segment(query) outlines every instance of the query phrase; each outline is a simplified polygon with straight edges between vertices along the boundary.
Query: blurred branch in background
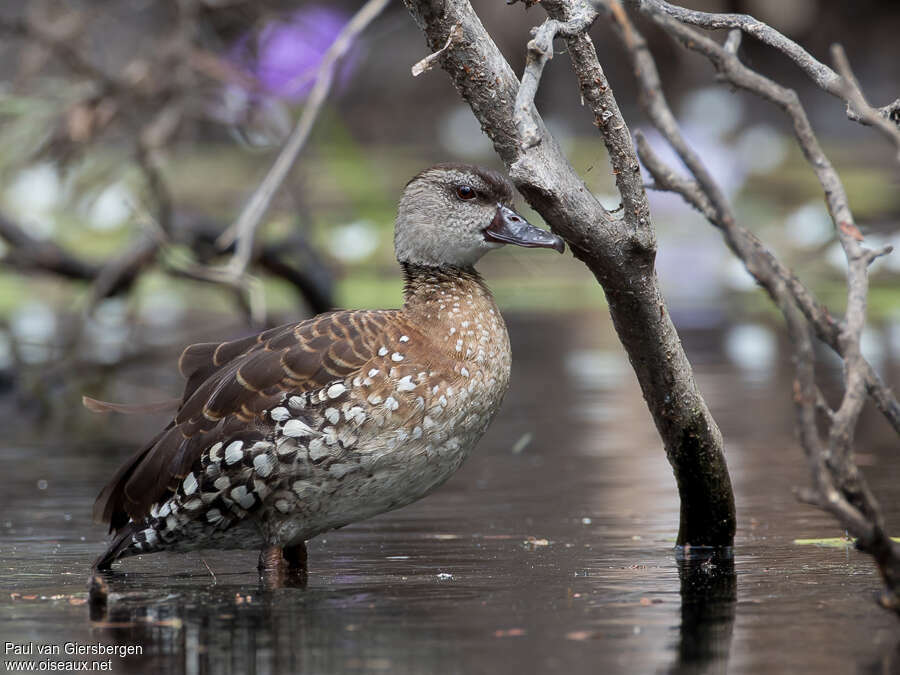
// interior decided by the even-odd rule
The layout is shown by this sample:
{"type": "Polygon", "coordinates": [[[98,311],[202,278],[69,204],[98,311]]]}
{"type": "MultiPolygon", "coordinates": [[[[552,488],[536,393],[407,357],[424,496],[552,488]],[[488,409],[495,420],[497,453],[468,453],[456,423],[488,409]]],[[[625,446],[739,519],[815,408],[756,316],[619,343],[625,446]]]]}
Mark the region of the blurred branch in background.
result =
{"type": "Polygon", "coordinates": [[[88,5],[60,6],[36,1],[0,17],[0,34],[21,44],[22,61],[16,86],[62,70],[65,85],[42,99],[30,98],[27,105],[41,105],[42,123],[29,128],[23,115],[9,132],[25,152],[8,152],[0,162],[8,170],[47,159],[70,171],[101,162],[109,164],[107,176],[137,169],[145,198],[127,202],[134,234],[130,242],[104,261],[71,252],[47,233],[31,234],[31,214],[18,223],[9,213],[0,217],[0,236],[9,248],[2,261],[6,266],[91,283],[86,306],[91,313],[102,299],[128,291],[145,272],[160,269],[174,275],[229,287],[252,323],[266,322],[261,285],[249,274],[249,266],[292,284],[315,313],[332,308],[332,274],[301,231],[292,232],[278,242],[256,245],[257,230],[274,195],[290,171],[337,77],[339,63],[389,0],[371,0],[346,23],[342,12],[320,7],[301,8],[276,0],[253,3],[213,3],[190,0],[162,4],[153,10],[169,17],[166,31],[148,27],[150,49],[134,43],[125,64],[108,67],[89,32],[101,17],[88,5]],[[257,187],[236,225],[223,233],[215,218],[188,218],[181,212],[162,166],[166,154],[192,135],[207,134],[210,123],[230,130],[255,123],[257,111],[266,111],[281,99],[307,101],[294,131],[266,179],[257,187]],[[301,54],[278,51],[286,41],[300,43],[301,54]],[[223,254],[229,257],[224,265],[217,262],[223,254]],[[236,110],[229,101],[243,101],[236,110]]]}
{"type": "Polygon", "coordinates": [[[356,38],[384,9],[390,0],[368,0],[340,32],[332,44],[324,54],[315,77],[315,83],[301,115],[290,137],[267,175],[257,188],[237,220],[219,239],[219,245],[223,247],[236,243],[236,250],[229,264],[229,272],[237,277],[242,276],[251,260],[255,233],[272,200],[300,153],[331,89],[338,63],[347,53],[356,38]]]}
{"type": "MultiPolygon", "coordinates": [[[[664,96],[655,61],[645,41],[617,0],[604,0],[597,4],[613,25],[628,54],[639,86],[641,104],[655,127],[675,151],[691,175],[686,178],[662,161],[642,135],[637,136],[638,153],[654,180],[653,188],[678,193],[721,231],[729,247],[783,313],[794,347],[796,374],[794,390],[798,436],[809,462],[815,488],[801,492],[801,498],[830,512],[857,540],[857,547],[874,556],[886,586],[884,605],[900,612],[900,549],[886,533],[883,515],[854,460],[854,433],[867,392],[896,431],[900,434],[900,404],[863,357],[860,345],[864,326],[868,287],[867,267],[878,257],[892,252],[890,245],[873,251],[862,246],[863,236],[854,222],[842,182],[820,146],[796,94],[743,65],[738,55],[740,35],[732,32],[723,46],[685,24],[690,23],[709,28],[742,28],[798,61],[826,91],[855,99],[847,103],[862,113],[867,108],[840,50],[835,50],[841,77],[815,61],[796,44],[749,17],[723,17],[686,11],[655,0],[633,0],[632,5],[686,47],[708,57],[723,80],[780,106],[791,119],[796,138],[824,190],[832,220],[847,261],[847,305],[844,319],[839,321],[759,239],[737,223],[730,203],[699,155],[687,143],[664,96]],[[832,409],[816,382],[813,334],[844,358],[843,393],[840,404],[832,409]],[[825,432],[820,432],[820,419],[825,423],[825,432]]],[[[896,141],[897,129],[893,126],[885,136],[896,141]]]]}

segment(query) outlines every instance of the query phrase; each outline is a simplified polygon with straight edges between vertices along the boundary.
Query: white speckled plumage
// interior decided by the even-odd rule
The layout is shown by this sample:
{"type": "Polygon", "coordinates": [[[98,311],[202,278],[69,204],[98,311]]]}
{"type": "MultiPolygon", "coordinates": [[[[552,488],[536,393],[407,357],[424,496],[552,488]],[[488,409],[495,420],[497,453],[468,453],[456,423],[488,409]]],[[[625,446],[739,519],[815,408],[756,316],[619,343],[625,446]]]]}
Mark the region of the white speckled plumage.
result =
{"type": "MultiPolygon", "coordinates": [[[[471,264],[487,251],[500,245],[484,234],[512,196],[508,184],[498,174],[464,166],[438,166],[419,175],[407,186],[398,214],[395,245],[406,274],[405,304],[401,310],[336,312],[236,342],[195,346],[187,349],[180,365],[188,380],[184,400],[174,421],[123,469],[98,498],[97,510],[109,520],[117,535],[97,564],[103,568],[121,556],[166,549],[296,547],[317,534],[411,503],[438,487],[459,468],[487,427],[501,403],[509,382],[510,354],[507,331],[492,296],[471,264]],[[462,196],[460,185],[471,186],[478,198],[462,196]]],[[[524,245],[560,248],[558,240],[531,227],[544,238],[524,245]]]]}

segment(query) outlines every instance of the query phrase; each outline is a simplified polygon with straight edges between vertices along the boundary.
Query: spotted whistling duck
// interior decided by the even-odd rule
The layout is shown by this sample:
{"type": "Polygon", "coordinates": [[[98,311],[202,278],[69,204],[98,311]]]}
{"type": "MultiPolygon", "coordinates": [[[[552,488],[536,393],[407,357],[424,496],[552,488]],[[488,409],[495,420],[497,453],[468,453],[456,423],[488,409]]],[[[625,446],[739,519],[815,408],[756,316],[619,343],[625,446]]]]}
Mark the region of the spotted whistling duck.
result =
{"type": "Polygon", "coordinates": [[[444,483],[462,464],[495,415],[508,386],[511,355],[506,327],[490,292],[474,266],[484,254],[507,244],[565,250],[561,238],[531,225],[511,208],[512,186],[502,174],[474,166],[442,164],[421,172],[406,185],[395,222],[395,253],[406,277],[402,309],[337,311],[233,341],[189,345],[180,357],[179,368],[187,383],[174,420],[123,465],[96,500],[95,517],[109,523],[113,537],[95,568],[106,569],[119,558],[159,551],[186,551],[208,548],[260,549],[260,570],[306,569],[305,542],[316,535],[414,502],[444,483]]]}

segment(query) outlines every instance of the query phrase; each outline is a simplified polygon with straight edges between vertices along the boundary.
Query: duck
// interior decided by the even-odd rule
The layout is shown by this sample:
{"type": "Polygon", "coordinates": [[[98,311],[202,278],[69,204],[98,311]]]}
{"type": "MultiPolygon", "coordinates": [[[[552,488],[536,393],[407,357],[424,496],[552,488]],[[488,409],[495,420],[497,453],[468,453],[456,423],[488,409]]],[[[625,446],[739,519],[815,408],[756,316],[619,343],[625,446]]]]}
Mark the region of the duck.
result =
{"type": "Polygon", "coordinates": [[[95,519],[109,524],[111,538],[93,570],[105,571],[122,558],[161,551],[182,552],[204,549],[258,549],[260,573],[307,569],[306,542],[318,535],[415,502],[446,482],[468,457],[496,414],[509,385],[511,354],[507,329],[491,292],[474,265],[486,254],[507,245],[565,251],[563,239],[531,224],[512,207],[514,188],[504,174],[468,164],[437,164],[417,174],[407,184],[399,202],[394,231],[394,251],[404,276],[404,299],[400,309],[332,311],[235,340],[189,345],[177,363],[186,383],[172,420],[122,465],[100,493],[94,505],[95,519]]]}

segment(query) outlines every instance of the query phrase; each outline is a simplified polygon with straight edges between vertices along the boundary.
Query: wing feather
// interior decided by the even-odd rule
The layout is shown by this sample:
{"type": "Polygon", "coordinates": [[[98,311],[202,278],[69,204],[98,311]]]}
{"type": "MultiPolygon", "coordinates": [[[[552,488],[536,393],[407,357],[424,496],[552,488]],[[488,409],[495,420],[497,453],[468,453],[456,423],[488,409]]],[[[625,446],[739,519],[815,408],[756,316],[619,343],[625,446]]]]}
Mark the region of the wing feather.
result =
{"type": "Polygon", "coordinates": [[[316,390],[335,380],[355,375],[374,355],[383,339],[379,334],[386,328],[389,311],[344,311],[320,315],[304,322],[282,326],[240,339],[222,343],[204,343],[192,345],[185,349],[179,361],[179,369],[187,381],[177,414],[166,428],[126,462],[100,494],[95,505],[95,517],[109,522],[112,530],[122,528],[130,518],[137,520],[148,515],[151,506],[167,496],[199,460],[204,450],[219,441],[262,439],[272,432],[271,422],[261,414],[276,405],[287,394],[293,395],[316,390]]]}

